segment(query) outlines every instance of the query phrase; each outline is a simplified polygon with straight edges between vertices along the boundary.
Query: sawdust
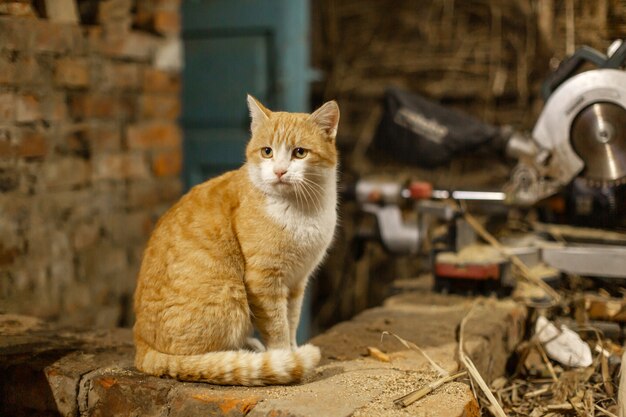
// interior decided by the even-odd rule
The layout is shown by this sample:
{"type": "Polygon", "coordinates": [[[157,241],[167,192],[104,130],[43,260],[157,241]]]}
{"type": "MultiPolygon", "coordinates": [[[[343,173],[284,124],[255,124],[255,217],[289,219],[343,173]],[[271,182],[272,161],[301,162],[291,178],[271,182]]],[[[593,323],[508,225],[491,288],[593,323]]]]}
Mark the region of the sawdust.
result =
{"type": "MultiPolygon", "coordinates": [[[[467,384],[460,382],[453,382],[440,387],[424,398],[408,407],[403,408],[394,404],[395,399],[438,379],[438,373],[432,370],[425,359],[419,353],[412,351],[400,351],[389,354],[391,362],[387,363],[368,357],[321,366],[316,373],[301,385],[268,387],[254,390],[255,394],[264,398],[263,403],[257,407],[260,412],[266,409],[280,409],[275,406],[284,403],[299,403],[302,415],[324,415],[324,410],[319,404],[328,403],[340,404],[355,417],[417,416],[444,415],[461,415],[465,405],[474,398],[467,384]]],[[[452,345],[441,348],[429,349],[429,354],[436,358],[450,357],[452,345]]],[[[454,371],[458,365],[451,359],[441,364],[454,371]]],[[[335,408],[336,415],[343,415],[340,410],[335,408]]]]}
{"type": "Polygon", "coordinates": [[[403,416],[414,416],[445,415],[447,410],[450,415],[460,415],[465,406],[472,398],[472,394],[469,388],[465,383],[453,382],[444,385],[414,404],[404,408],[393,405],[392,400],[398,397],[397,392],[407,393],[436,379],[434,376],[426,377],[425,375],[409,374],[403,378],[399,378],[388,382],[381,396],[374,401],[355,411],[353,417],[380,417],[403,416]],[[434,410],[440,410],[440,413],[434,413],[434,410]]]}
{"type": "Polygon", "coordinates": [[[559,270],[548,265],[544,263],[540,263],[533,266],[530,270],[532,274],[542,279],[547,278],[554,277],[558,276],[560,272],[559,270]]]}
{"type": "Polygon", "coordinates": [[[505,259],[497,249],[489,245],[477,244],[470,245],[457,252],[443,252],[437,255],[437,261],[441,262],[458,264],[469,263],[477,264],[488,263],[500,263],[505,261],[505,259]]]}

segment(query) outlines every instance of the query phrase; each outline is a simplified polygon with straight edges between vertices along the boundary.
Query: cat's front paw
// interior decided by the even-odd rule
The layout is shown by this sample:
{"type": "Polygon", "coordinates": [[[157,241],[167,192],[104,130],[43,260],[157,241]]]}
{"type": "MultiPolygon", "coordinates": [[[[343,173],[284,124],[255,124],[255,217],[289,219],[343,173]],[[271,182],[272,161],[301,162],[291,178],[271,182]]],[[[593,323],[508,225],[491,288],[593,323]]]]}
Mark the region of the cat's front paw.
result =
{"type": "Polygon", "coordinates": [[[257,352],[262,352],[267,351],[265,347],[259,339],[251,337],[250,337],[246,339],[246,348],[252,351],[257,352]]]}

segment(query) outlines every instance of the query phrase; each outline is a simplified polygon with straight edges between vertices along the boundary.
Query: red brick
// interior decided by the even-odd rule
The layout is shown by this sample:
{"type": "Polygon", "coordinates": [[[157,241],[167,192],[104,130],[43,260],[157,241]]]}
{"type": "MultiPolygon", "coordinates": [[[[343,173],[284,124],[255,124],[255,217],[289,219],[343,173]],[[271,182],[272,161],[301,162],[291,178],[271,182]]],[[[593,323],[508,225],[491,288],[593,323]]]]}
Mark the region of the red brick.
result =
{"type": "Polygon", "coordinates": [[[62,154],[70,154],[87,159],[91,155],[91,151],[89,142],[77,132],[73,131],[68,133],[64,135],[64,141],[58,146],[56,148],[57,151],[62,154]]]}
{"type": "Polygon", "coordinates": [[[0,3],[0,14],[21,17],[37,17],[30,3],[28,3],[21,1],[4,1],[0,3]]]}
{"type": "Polygon", "coordinates": [[[24,94],[16,96],[16,100],[15,117],[17,122],[31,122],[41,120],[42,116],[40,102],[40,98],[32,94],[24,94]]]}
{"type": "Polygon", "coordinates": [[[182,195],[183,189],[183,185],[181,179],[177,177],[172,177],[166,178],[159,179],[158,184],[159,194],[162,201],[167,202],[171,202],[176,200],[182,195]]]}
{"type": "Polygon", "coordinates": [[[164,122],[147,122],[129,126],[127,130],[127,143],[130,149],[135,149],[168,148],[181,147],[182,133],[177,124],[164,122]]]}
{"type": "Polygon", "coordinates": [[[21,178],[20,172],[16,169],[2,169],[0,172],[0,193],[7,192],[14,190],[18,188],[20,184],[20,176],[21,178]]]}
{"type": "Polygon", "coordinates": [[[100,180],[104,179],[117,180],[145,178],[149,177],[149,170],[144,155],[140,153],[118,153],[114,154],[101,155],[94,158],[94,179],[100,180]]]}
{"type": "Polygon", "coordinates": [[[158,182],[151,180],[146,181],[133,181],[128,184],[127,200],[129,207],[149,207],[157,205],[160,201],[158,182]]]}
{"type": "Polygon", "coordinates": [[[102,42],[103,33],[102,27],[98,26],[84,26],[84,39],[87,51],[92,55],[95,56],[100,50],[102,42]]]}
{"type": "Polygon", "coordinates": [[[12,157],[15,155],[15,148],[12,144],[10,138],[6,137],[6,138],[2,137],[1,139],[0,137],[0,160],[12,157]]]}
{"type": "Polygon", "coordinates": [[[119,150],[121,146],[121,127],[116,123],[91,123],[78,133],[89,142],[93,152],[98,153],[105,151],[112,151],[119,150]]]}
{"type": "Polygon", "coordinates": [[[145,241],[149,236],[154,226],[155,221],[150,211],[146,210],[129,213],[117,213],[109,218],[105,228],[113,240],[113,244],[126,245],[131,242],[139,243],[145,241]]]}
{"type": "Polygon", "coordinates": [[[31,55],[25,55],[19,54],[15,62],[15,75],[14,82],[23,85],[40,85],[49,81],[49,77],[46,71],[35,57],[31,55]]]}
{"type": "Polygon", "coordinates": [[[73,240],[73,245],[75,249],[80,250],[85,248],[91,246],[97,242],[100,236],[100,227],[96,224],[91,223],[87,224],[81,224],[75,229],[72,240],[73,240]]]}
{"type": "Polygon", "coordinates": [[[84,118],[99,118],[116,117],[118,113],[117,108],[117,98],[110,95],[82,94],[73,96],[70,99],[70,112],[73,117],[84,118]]]}
{"type": "Polygon", "coordinates": [[[179,10],[182,0],[154,0],[153,2],[158,9],[161,10],[179,10]]]}
{"type": "Polygon", "coordinates": [[[10,122],[15,120],[15,93],[9,93],[5,92],[5,93],[0,92],[0,121],[6,122],[10,122]]]}
{"type": "Polygon", "coordinates": [[[0,266],[6,266],[12,264],[14,261],[23,251],[16,247],[7,247],[6,249],[2,243],[0,243],[0,266]]]}
{"type": "Polygon", "coordinates": [[[48,142],[44,134],[35,130],[27,129],[22,131],[19,143],[17,147],[17,155],[24,158],[43,158],[48,152],[48,142]]]}
{"type": "Polygon", "coordinates": [[[175,149],[160,151],[153,155],[152,166],[153,171],[156,176],[175,176],[180,174],[182,167],[182,153],[180,148],[175,148],[175,149]]]}
{"type": "Polygon", "coordinates": [[[55,23],[45,20],[35,20],[30,23],[28,30],[33,32],[34,37],[33,44],[35,50],[39,52],[64,53],[69,53],[78,54],[82,53],[84,49],[83,36],[80,26],[72,24],[65,24],[55,23]]]}
{"type": "Polygon", "coordinates": [[[153,0],[137,0],[135,7],[133,11],[133,26],[140,30],[149,31],[153,30],[154,4],[153,0]]]}
{"type": "Polygon", "coordinates": [[[31,47],[33,38],[32,24],[32,20],[28,19],[16,19],[10,16],[0,16],[0,38],[2,41],[2,49],[11,50],[26,50],[31,47]]]}
{"type": "Polygon", "coordinates": [[[87,60],[83,58],[62,58],[56,61],[55,81],[58,85],[69,87],[85,87],[89,85],[90,79],[90,73],[89,64],[87,60]]]}
{"type": "Polygon", "coordinates": [[[162,177],[164,178],[153,179],[142,181],[132,181],[128,184],[127,191],[127,201],[129,207],[153,207],[162,202],[171,202],[178,199],[182,193],[182,181],[177,177],[162,177]]]}
{"type": "Polygon", "coordinates": [[[10,84],[15,82],[16,66],[11,57],[9,51],[5,51],[0,53],[0,84],[10,84]]]}
{"type": "Polygon", "coordinates": [[[180,16],[177,11],[157,10],[154,15],[154,26],[156,31],[162,34],[169,35],[174,34],[178,34],[180,31],[180,16]]]}
{"type": "MultiPolygon", "coordinates": [[[[113,246],[107,243],[98,245],[82,252],[78,264],[79,274],[86,277],[91,280],[122,272],[127,267],[128,261],[125,249],[119,246],[113,246]]],[[[92,293],[95,297],[99,296],[106,299],[112,289],[101,286],[93,289],[92,293]],[[99,289],[100,294],[95,292],[99,289]]],[[[107,300],[94,300],[103,303],[107,300]]]]}
{"type": "Polygon", "coordinates": [[[42,98],[41,108],[42,106],[43,119],[49,121],[63,121],[67,119],[68,115],[68,110],[65,93],[61,92],[47,92],[42,98]]]}
{"type": "Polygon", "coordinates": [[[16,156],[16,151],[15,146],[13,143],[14,132],[15,128],[11,126],[12,127],[4,127],[0,128],[0,160],[10,158],[16,156]]]}
{"type": "Polygon", "coordinates": [[[68,158],[59,159],[54,161],[49,161],[44,164],[42,178],[48,188],[62,188],[83,185],[89,181],[91,171],[89,163],[79,158],[68,157],[68,158]]]}
{"type": "Polygon", "coordinates": [[[117,58],[128,58],[146,61],[150,59],[155,49],[158,45],[160,39],[155,36],[140,32],[133,31],[118,39],[100,40],[98,48],[105,55],[117,58]]]}
{"type": "Polygon", "coordinates": [[[118,95],[102,94],[94,94],[86,93],[71,97],[70,104],[71,116],[78,118],[88,118],[107,119],[130,118],[133,112],[133,107],[130,99],[118,95]]]}
{"type": "Polygon", "coordinates": [[[179,38],[170,36],[163,39],[155,51],[153,63],[155,67],[164,70],[175,72],[180,72],[183,66],[183,46],[182,42],[179,38]]]}
{"type": "Polygon", "coordinates": [[[178,96],[170,95],[144,94],[139,99],[139,117],[147,119],[176,120],[180,114],[181,108],[180,100],[178,96]]]}
{"type": "Polygon", "coordinates": [[[181,80],[179,74],[164,71],[152,68],[148,68],[144,70],[143,79],[143,90],[149,92],[158,92],[179,94],[181,87],[181,80]]]}
{"type": "Polygon", "coordinates": [[[127,19],[130,14],[132,3],[130,0],[106,0],[98,2],[98,22],[102,24],[112,20],[122,20],[127,19]]]}
{"type": "Polygon", "coordinates": [[[140,65],[133,63],[121,63],[109,62],[103,66],[103,78],[101,87],[106,89],[123,90],[134,90],[139,88],[140,84],[140,65]]]}

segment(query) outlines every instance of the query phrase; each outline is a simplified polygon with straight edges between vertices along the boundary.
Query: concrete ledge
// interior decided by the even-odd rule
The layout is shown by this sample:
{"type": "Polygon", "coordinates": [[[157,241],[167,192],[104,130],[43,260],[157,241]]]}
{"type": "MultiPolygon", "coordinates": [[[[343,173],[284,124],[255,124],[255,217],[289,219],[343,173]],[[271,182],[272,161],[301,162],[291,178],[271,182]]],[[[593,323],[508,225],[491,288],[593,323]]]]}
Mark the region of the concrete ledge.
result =
{"type": "MultiPolygon", "coordinates": [[[[427,417],[448,416],[479,416],[478,407],[468,386],[462,382],[450,383],[405,409],[397,409],[392,400],[438,378],[423,357],[388,336],[380,343],[381,332],[385,330],[393,332],[419,345],[445,369],[456,370],[456,333],[458,325],[469,309],[471,301],[464,298],[417,292],[389,298],[384,306],[366,311],[350,321],[339,324],[311,341],[322,348],[323,359],[315,374],[301,385],[256,388],[215,386],[201,383],[183,383],[170,379],[147,376],[132,367],[133,350],[130,330],[82,331],[58,329],[29,317],[6,315],[0,316],[0,366],[3,376],[0,382],[0,414],[16,416],[49,415],[76,416],[304,416],[385,416],[410,415],[427,417]],[[391,361],[386,363],[366,355],[368,346],[378,347],[389,354],[391,361]]],[[[526,310],[511,301],[486,300],[484,305],[475,309],[466,329],[467,349],[483,375],[490,380],[502,374],[508,357],[523,335],[526,310]]]]}

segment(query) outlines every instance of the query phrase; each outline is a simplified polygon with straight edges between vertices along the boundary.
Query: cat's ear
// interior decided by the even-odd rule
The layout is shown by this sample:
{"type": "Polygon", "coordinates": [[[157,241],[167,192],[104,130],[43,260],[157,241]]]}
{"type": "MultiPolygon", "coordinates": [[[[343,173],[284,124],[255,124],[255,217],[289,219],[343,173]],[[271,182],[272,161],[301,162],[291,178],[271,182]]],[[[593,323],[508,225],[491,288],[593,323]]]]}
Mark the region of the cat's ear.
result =
{"type": "Polygon", "coordinates": [[[256,99],[252,96],[248,94],[247,99],[248,106],[251,118],[251,131],[253,132],[265,121],[270,117],[271,111],[265,107],[256,99]]]}
{"type": "Polygon", "coordinates": [[[337,131],[340,115],[338,104],[334,100],[325,103],[322,106],[309,116],[309,120],[316,124],[331,139],[335,139],[337,131]]]}

